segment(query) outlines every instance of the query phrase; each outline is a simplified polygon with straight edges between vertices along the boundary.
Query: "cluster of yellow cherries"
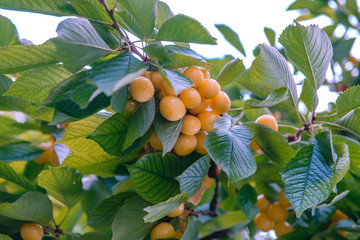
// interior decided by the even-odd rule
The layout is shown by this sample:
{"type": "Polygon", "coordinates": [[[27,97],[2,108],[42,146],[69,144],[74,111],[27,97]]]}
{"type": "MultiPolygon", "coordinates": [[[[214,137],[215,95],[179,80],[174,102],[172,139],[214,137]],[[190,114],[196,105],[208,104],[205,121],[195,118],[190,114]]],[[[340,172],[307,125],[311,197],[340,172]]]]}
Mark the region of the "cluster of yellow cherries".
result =
{"type": "Polygon", "coordinates": [[[262,194],[257,197],[257,201],[256,205],[261,211],[255,216],[254,221],[256,228],[262,231],[266,232],[274,228],[277,236],[278,237],[294,231],[294,228],[286,221],[289,215],[287,208],[291,206],[290,202],[288,200],[284,195],[282,189],[278,195],[278,202],[272,203],[262,194]]]}
{"type": "MultiPolygon", "coordinates": [[[[159,72],[147,72],[130,83],[130,92],[134,100],[138,102],[145,102],[150,100],[154,95],[156,90],[158,92],[157,97],[160,102],[159,109],[162,116],[169,121],[177,121],[183,118],[181,132],[172,150],[181,157],[187,155],[194,151],[194,150],[200,154],[207,154],[204,144],[204,140],[208,133],[214,130],[213,126],[215,121],[223,114],[229,110],[231,103],[230,99],[226,93],[221,90],[218,82],[210,78],[209,72],[205,69],[194,67],[189,67],[184,70],[183,74],[193,82],[193,86],[181,91],[179,95],[175,93],[174,89],[167,83],[159,72]]],[[[164,147],[155,131],[151,136],[150,143],[153,149],[161,151],[164,147]]]]}

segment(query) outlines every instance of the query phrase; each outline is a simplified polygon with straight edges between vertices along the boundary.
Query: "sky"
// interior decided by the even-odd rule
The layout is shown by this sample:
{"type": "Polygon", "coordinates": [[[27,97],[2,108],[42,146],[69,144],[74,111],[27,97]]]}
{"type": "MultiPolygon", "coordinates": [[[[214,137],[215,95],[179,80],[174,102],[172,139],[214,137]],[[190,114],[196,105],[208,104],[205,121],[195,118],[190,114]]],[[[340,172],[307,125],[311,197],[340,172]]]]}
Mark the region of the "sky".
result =
{"type": "MultiPolygon", "coordinates": [[[[250,67],[251,63],[254,58],[252,54],[253,49],[259,44],[265,43],[269,44],[264,33],[264,26],[273,29],[276,33],[276,39],[279,37],[280,33],[301,14],[297,11],[285,11],[294,0],[253,0],[249,1],[239,0],[221,0],[221,4],[219,0],[162,0],[169,5],[174,14],[181,13],[193,17],[206,27],[211,34],[218,40],[215,46],[196,44],[192,44],[190,47],[206,58],[215,58],[230,54],[244,60],[245,67],[250,67]],[[237,32],[248,56],[245,57],[227,42],[216,28],[214,24],[225,24],[237,32]]],[[[48,39],[57,36],[56,29],[58,23],[67,18],[64,17],[54,17],[46,15],[5,10],[0,9],[0,14],[9,18],[17,27],[20,37],[30,40],[36,44],[40,44],[44,42],[48,39]]],[[[324,27],[331,24],[331,21],[324,17],[321,17],[301,23],[305,25],[314,23],[324,27]]],[[[356,42],[357,47],[355,53],[356,57],[360,58],[360,41],[356,42]]],[[[324,93],[330,101],[334,100],[336,96],[332,96],[325,88],[324,93]]],[[[325,102],[319,105],[318,111],[323,110],[327,108],[327,103],[325,102]]]]}

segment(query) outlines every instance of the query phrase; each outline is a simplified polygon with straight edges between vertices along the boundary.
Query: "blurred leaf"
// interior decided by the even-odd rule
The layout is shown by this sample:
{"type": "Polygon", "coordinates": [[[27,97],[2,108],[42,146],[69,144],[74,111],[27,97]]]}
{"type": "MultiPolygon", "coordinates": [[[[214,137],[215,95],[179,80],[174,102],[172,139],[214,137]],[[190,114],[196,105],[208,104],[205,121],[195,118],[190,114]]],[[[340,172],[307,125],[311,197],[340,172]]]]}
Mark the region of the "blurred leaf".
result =
{"type": "Polygon", "coordinates": [[[57,28],[58,38],[53,39],[56,46],[56,53],[59,58],[63,62],[66,69],[71,72],[76,72],[80,70],[85,66],[94,62],[112,51],[108,46],[101,38],[94,28],[88,20],[83,18],[71,18],[60,22],[57,28]]]}
{"type": "Polygon", "coordinates": [[[165,201],[152,206],[147,207],[143,210],[149,213],[144,217],[144,221],[147,222],[154,222],[168,215],[173,212],[184,202],[189,199],[189,197],[188,193],[182,193],[172,197],[165,201]]]}
{"type": "Polygon", "coordinates": [[[270,45],[275,47],[275,43],[276,35],[275,31],[273,29],[265,27],[264,30],[266,36],[270,44],[270,45]]]}
{"type": "Polygon", "coordinates": [[[144,200],[137,196],[134,196],[126,201],[124,205],[119,209],[116,215],[112,224],[112,228],[113,236],[112,240],[124,240],[122,239],[131,240],[135,240],[144,239],[146,235],[148,235],[156,224],[157,223],[145,223],[143,219],[146,214],[144,210],[148,205],[144,200]],[[131,221],[129,221],[129,216],[131,216],[131,221]]]}
{"type": "Polygon", "coordinates": [[[11,0],[1,0],[0,3],[0,8],[7,9],[11,10],[24,11],[39,13],[51,15],[61,16],[68,15],[75,15],[77,14],[75,10],[70,4],[68,1],[62,0],[37,0],[36,2],[32,1],[24,0],[17,0],[15,1],[11,0]]]}
{"type": "Polygon", "coordinates": [[[103,228],[111,225],[120,207],[122,207],[126,201],[128,199],[134,196],[134,193],[120,193],[105,199],[95,207],[88,218],[88,225],[95,228],[103,228]]]}
{"type": "Polygon", "coordinates": [[[288,89],[284,87],[275,90],[269,94],[266,98],[267,99],[261,100],[253,99],[249,99],[245,101],[244,106],[245,109],[250,108],[248,109],[255,108],[262,108],[271,107],[276,105],[288,99],[288,89]]]}
{"type": "MultiPolygon", "coordinates": [[[[251,72],[251,83],[256,84],[258,88],[263,88],[262,92],[263,91],[270,93],[276,89],[283,87],[287,87],[289,90],[291,100],[296,109],[298,103],[298,99],[296,87],[292,74],[284,57],[280,54],[276,48],[263,44],[259,46],[261,50],[260,54],[253,62],[250,70],[251,72]]],[[[260,95],[258,96],[262,97],[267,97],[268,95],[267,93],[266,96],[260,95]]]]}
{"type": "Polygon", "coordinates": [[[341,181],[348,171],[350,167],[350,162],[349,151],[348,146],[344,143],[340,143],[338,144],[334,144],[335,150],[338,155],[338,158],[336,163],[335,172],[335,184],[336,184],[340,181],[341,181]]]}
{"type": "Polygon", "coordinates": [[[235,79],[237,79],[240,74],[246,70],[245,65],[244,67],[243,61],[237,58],[228,62],[223,68],[220,72],[217,78],[218,83],[222,86],[228,85],[232,83],[235,79]]]}
{"type": "Polygon", "coordinates": [[[29,114],[33,113],[36,109],[29,101],[17,97],[9,96],[3,96],[9,89],[12,84],[13,83],[11,79],[10,79],[4,75],[0,75],[0,111],[21,111],[25,113],[29,113],[29,114]]]}
{"type": "Polygon", "coordinates": [[[9,74],[18,72],[26,70],[37,67],[54,64],[60,61],[55,54],[55,47],[47,45],[41,45],[37,46],[33,45],[13,45],[15,46],[0,47],[0,74],[9,74]]]}
{"type": "Polygon", "coordinates": [[[27,192],[19,198],[16,202],[12,203],[0,203],[0,209],[1,215],[20,220],[27,221],[36,222],[45,225],[49,223],[52,219],[53,215],[53,210],[52,203],[46,195],[42,193],[38,192],[27,192]]]}
{"type": "Polygon", "coordinates": [[[176,142],[181,130],[183,121],[183,118],[177,121],[167,121],[163,116],[162,118],[161,114],[157,114],[154,120],[154,126],[155,130],[161,141],[163,145],[163,153],[162,151],[163,156],[167,153],[171,151],[176,142]]]}
{"type": "Polygon", "coordinates": [[[0,234],[0,240],[12,240],[12,238],[10,238],[10,237],[6,235],[0,234]]]}
{"type": "Polygon", "coordinates": [[[259,211],[259,210],[255,205],[257,201],[257,194],[256,192],[250,185],[246,184],[239,190],[238,194],[237,199],[239,203],[240,208],[245,214],[248,219],[251,219],[255,217],[255,216],[259,211]]]}
{"type": "Polygon", "coordinates": [[[16,40],[17,40],[18,36],[18,34],[17,30],[15,26],[9,19],[5,17],[0,15],[0,28],[2,32],[1,36],[0,37],[0,47],[7,46],[9,45],[16,40]]]}
{"type": "Polygon", "coordinates": [[[131,146],[134,142],[136,140],[145,134],[149,129],[154,121],[156,109],[155,108],[155,102],[154,98],[152,98],[148,101],[140,104],[140,105],[132,116],[130,122],[126,135],[124,142],[124,144],[122,147],[124,150],[131,146]]]}
{"type": "Polygon", "coordinates": [[[247,221],[246,217],[242,211],[232,211],[223,214],[212,219],[202,224],[200,230],[202,232],[210,232],[210,233],[230,228],[243,223],[247,221]]]}
{"type": "MultiPolygon", "coordinates": [[[[38,130],[39,128],[40,127],[36,124],[30,123],[22,123],[18,122],[15,120],[14,119],[3,116],[0,115],[0,123],[1,121],[0,128],[0,136],[4,137],[8,137],[22,133],[28,130],[38,130]]],[[[1,149],[0,151],[1,153],[1,149]]]]}
{"type": "Polygon", "coordinates": [[[230,61],[236,58],[230,55],[226,55],[222,58],[217,58],[207,59],[205,60],[214,66],[211,70],[210,68],[209,72],[210,74],[212,79],[217,79],[219,74],[224,66],[230,61]]]}
{"type": "MultiPolygon", "coordinates": [[[[290,25],[284,30],[280,36],[279,41],[285,48],[285,52],[296,68],[300,70],[306,77],[305,81],[309,81],[308,87],[312,87],[315,93],[317,91],[325,80],[327,68],[333,55],[333,51],[330,39],[325,32],[321,30],[318,26],[312,25],[305,27],[297,23],[294,25],[290,25]]],[[[316,110],[311,107],[310,111],[314,112],[316,110]]]]}
{"type": "Polygon", "coordinates": [[[127,18],[123,18],[126,24],[130,27],[134,34],[138,36],[141,39],[146,39],[150,37],[154,30],[157,11],[157,0],[117,0],[123,7],[129,14],[130,12],[131,17],[127,16],[127,18]],[[136,27],[135,29],[134,24],[136,27]]]}
{"type": "Polygon", "coordinates": [[[185,231],[182,236],[181,239],[182,240],[193,240],[198,238],[199,233],[201,225],[201,222],[197,220],[198,221],[192,221],[187,224],[185,231]]]}
{"type": "Polygon", "coordinates": [[[5,94],[5,96],[13,96],[23,98],[28,100],[38,105],[46,99],[52,88],[65,79],[67,79],[71,74],[65,70],[65,68],[61,65],[51,65],[37,68],[27,72],[18,77],[15,82],[11,85],[9,89],[5,94]]]}
{"type": "Polygon", "coordinates": [[[226,40],[241,53],[246,57],[246,53],[237,33],[229,27],[227,25],[221,24],[215,24],[215,26],[221,33],[226,40]]]}
{"type": "MultiPolygon", "coordinates": [[[[280,172],[285,184],[284,194],[289,200],[297,216],[300,217],[303,211],[324,201],[329,197],[335,184],[335,173],[328,164],[331,160],[326,158],[330,156],[331,149],[329,149],[324,145],[325,138],[320,141],[315,141],[315,144],[311,144],[304,147],[299,150],[294,158],[291,159],[280,172]]],[[[318,137],[321,138],[326,137],[326,135],[322,135],[318,137]]]]}
{"type": "Polygon", "coordinates": [[[2,178],[8,181],[12,182],[21,186],[28,190],[35,190],[35,185],[30,182],[27,178],[20,174],[16,173],[16,172],[9,164],[2,161],[0,161],[0,178],[2,178]]]}
{"type": "Polygon", "coordinates": [[[145,72],[148,66],[148,64],[141,61],[134,57],[131,53],[126,51],[114,57],[109,60],[102,63],[98,65],[93,68],[93,72],[90,78],[103,92],[109,96],[114,92],[128,84],[145,72]]]}
{"type": "Polygon", "coordinates": [[[186,167],[183,161],[179,160],[178,158],[171,154],[166,154],[163,158],[160,152],[152,154],[147,154],[134,164],[127,166],[133,180],[135,187],[136,192],[143,198],[148,201],[155,204],[160,202],[165,201],[169,198],[174,196],[179,193],[179,185],[175,178],[177,176],[181,174],[186,167]]]}
{"type": "Polygon", "coordinates": [[[209,133],[205,139],[204,144],[211,158],[216,164],[220,166],[223,171],[228,175],[230,184],[231,183],[235,182],[247,177],[251,176],[256,170],[256,163],[253,155],[250,149],[249,145],[253,137],[253,133],[249,127],[237,125],[232,127],[230,131],[226,132],[218,130],[217,129],[209,133]]]}
{"type": "Polygon", "coordinates": [[[249,127],[254,133],[254,140],[258,145],[264,153],[267,156],[275,163],[282,166],[286,163],[295,155],[296,151],[293,149],[282,135],[282,134],[264,125],[255,123],[246,123],[245,125],[249,127]]]}
{"type": "Polygon", "coordinates": [[[32,160],[36,158],[41,155],[41,153],[45,151],[44,150],[33,145],[30,142],[18,140],[14,141],[7,141],[7,139],[0,138],[0,160],[5,161],[23,160],[27,161],[32,160]]]}
{"type": "Polygon", "coordinates": [[[161,26],[156,37],[156,40],[161,41],[168,41],[189,43],[212,44],[217,44],[213,38],[207,30],[196,20],[190,17],[183,15],[179,14],[172,17],[165,21],[161,26]]]}
{"type": "Polygon", "coordinates": [[[50,167],[49,170],[43,170],[39,175],[38,185],[42,187],[47,190],[48,194],[49,194],[56,199],[64,204],[69,208],[72,208],[81,199],[83,190],[82,186],[83,186],[81,181],[82,177],[79,173],[76,172],[75,168],[63,166],[55,168],[50,167]]]}
{"type": "Polygon", "coordinates": [[[207,175],[210,165],[210,160],[209,155],[205,155],[199,159],[191,165],[180,175],[176,177],[176,179],[180,184],[180,192],[183,193],[187,192],[191,198],[200,188],[202,184],[203,178],[207,175]]]}
{"type": "Polygon", "coordinates": [[[351,39],[344,40],[346,39],[340,39],[334,42],[333,45],[334,56],[333,57],[334,61],[341,62],[349,57],[350,52],[353,46],[356,39],[357,38],[351,38],[351,39]]]}

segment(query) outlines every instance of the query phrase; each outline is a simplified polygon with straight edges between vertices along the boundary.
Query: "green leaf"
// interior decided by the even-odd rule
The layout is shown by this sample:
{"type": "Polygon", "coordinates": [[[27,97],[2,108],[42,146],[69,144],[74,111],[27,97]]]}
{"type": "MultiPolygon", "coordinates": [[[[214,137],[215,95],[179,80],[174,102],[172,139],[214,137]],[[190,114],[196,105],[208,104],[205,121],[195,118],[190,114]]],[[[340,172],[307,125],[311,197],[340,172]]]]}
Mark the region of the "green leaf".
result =
{"type": "Polygon", "coordinates": [[[246,109],[257,108],[265,108],[274,106],[288,99],[288,89],[284,87],[275,90],[268,95],[265,100],[252,99],[246,100],[244,104],[244,108],[246,109]]]}
{"type": "Polygon", "coordinates": [[[10,237],[6,235],[0,234],[0,240],[12,240],[12,238],[10,238],[10,237]]]}
{"type": "Polygon", "coordinates": [[[163,156],[167,153],[171,151],[176,142],[179,135],[182,127],[183,119],[181,119],[177,121],[167,121],[163,116],[162,118],[161,114],[157,114],[154,120],[154,126],[155,130],[161,141],[163,145],[163,153],[162,151],[163,156]]]}
{"type": "Polygon", "coordinates": [[[37,67],[54,64],[60,61],[55,54],[55,48],[50,45],[42,45],[38,46],[32,45],[13,45],[15,46],[0,47],[0,74],[9,74],[18,72],[26,70],[37,67]]]}
{"type": "Polygon", "coordinates": [[[65,70],[65,68],[61,65],[51,65],[37,68],[27,72],[23,74],[11,85],[9,90],[5,94],[5,96],[13,96],[23,98],[28,100],[38,105],[46,99],[52,88],[65,79],[71,76],[71,74],[65,70]]]}
{"type": "Polygon", "coordinates": [[[148,64],[139,60],[133,56],[130,52],[124,52],[96,66],[93,69],[94,72],[90,78],[103,92],[109,96],[114,92],[123,87],[127,85],[135,79],[146,71],[148,64]]]}
{"type": "Polygon", "coordinates": [[[163,47],[167,52],[173,63],[163,63],[163,66],[168,69],[181,68],[181,67],[194,66],[198,66],[207,68],[211,68],[214,66],[213,65],[207,62],[204,58],[194,51],[187,47],[175,45],[167,45],[163,47]]]}
{"type": "Polygon", "coordinates": [[[93,132],[96,128],[108,118],[107,116],[97,114],[87,118],[73,123],[69,126],[64,134],[63,138],[59,141],[57,143],[63,144],[69,147],[72,152],[67,157],[63,163],[63,165],[72,166],[85,175],[92,174],[103,176],[103,177],[112,176],[114,171],[119,164],[136,159],[137,155],[128,155],[120,158],[108,154],[94,141],[86,137],[93,132]]]}
{"type": "Polygon", "coordinates": [[[172,154],[167,154],[163,157],[161,157],[161,152],[151,154],[147,154],[134,164],[127,167],[133,180],[135,187],[136,192],[142,197],[146,200],[152,203],[157,203],[165,201],[169,198],[174,196],[179,193],[179,185],[175,178],[177,176],[181,174],[185,168],[184,162],[180,160],[172,154]]]}
{"type": "Polygon", "coordinates": [[[144,47],[143,49],[152,60],[156,59],[157,60],[163,64],[172,64],[177,63],[169,56],[168,52],[162,44],[161,42],[153,42],[144,47]]]}
{"type": "Polygon", "coordinates": [[[267,156],[275,163],[282,166],[290,160],[297,152],[292,148],[284,137],[278,132],[264,125],[255,123],[246,123],[245,125],[249,127],[254,133],[254,140],[258,145],[264,153],[267,156]]]}
{"type": "Polygon", "coordinates": [[[180,175],[176,177],[176,179],[180,184],[180,192],[183,193],[188,192],[189,196],[193,196],[200,188],[204,177],[207,175],[209,168],[210,164],[210,160],[209,155],[205,155],[199,159],[191,165],[180,175]]]}
{"type": "Polygon", "coordinates": [[[250,69],[247,69],[239,75],[237,79],[236,78],[235,83],[239,84],[240,86],[245,88],[254,94],[264,99],[274,90],[268,89],[266,89],[261,86],[257,84],[252,83],[251,77],[251,73],[250,69]]]}
{"type": "Polygon", "coordinates": [[[76,172],[75,168],[65,166],[54,168],[50,167],[49,170],[45,170],[40,173],[38,182],[39,186],[43,187],[53,197],[64,204],[69,208],[71,208],[78,202],[79,202],[82,196],[83,189],[81,180],[82,176],[76,172]]]}
{"type": "Polygon", "coordinates": [[[158,204],[144,208],[146,209],[143,210],[149,213],[144,217],[144,221],[147,222],[154,222],[168,215],[173,212],[184,202],[189,199],[189,195],[186,193],[182,193],[168,199],[167,201],[158,203],[158,204]]]}
{"type": "Polygon", "coordinates": [[[131,28],[134,32],[140,39],[146,39],[150,37],[154,30],[157,11],[157,0],[117,0],[123,7],[127,12],[131,14],[132,18],[123,19],[127,26],[132,25],[137,25],[137,29],[131,28]]]}
{"type": "Polygon", "coordinates": [[[171,17],[174,16],[174,15],[169,7],[165,2],[159,1],[158,0],[157,7],[157,11],[156,22],[155,24],[157,29],[159,29],[164,22],[171,17]]]}
{"type": "Polygon", "coordinates": [[[0,138],[0,160],[4,161],[25,160],[32,160],[38,157],[44,150],[35,146],[31,145],[31,143],[30,142],[17,140],[18,141],[7,141],[7,139],[4,139],[0,138]]]}
{"type": "Polygon", "coordinates": [[[270,45],[275,47],[275,44],[276,34],[274,30],[270,28],[265,27],[264,30],[264,32],[270,44],[270,45]]]}
{"type": "Polygon", "coordinates": [[[11,0],[1,0],[0,3],[0,8],[19,11],[23,11],[39,13],[59,16],[70,15],[75,15],[77,14],[68,1],[62,0],[39,0],[35,1],[23,0],[19,0],[15,1],[11,0]]]}
{"type": "Polygon", "coordinates": [[[94,88],[92,84],[88,82],[91,71],[83,71],[69,77],[69,78],[61,82],[52,89],[47,97],[40,106],[39,110],[44,107],[53,107],[59,112],[68,116],[61,115],[57,120],[56,111],[54,115],[54,119],[52,124],[56,124],[61,123],[78,120],[91,115],[100,110],[110,105],[110,98],[103,93],[97,94],[93,94],[94,88]],[[82,108],[79,104],[73,101],[73,98],[83,104],[85,103],[86,107],[82,108]],[[75,120],[67,119],[70,117],[75,118],[75,120]],[[57,122],[53,123],[55,119],[57,122]]]}
{"type": "Polygon", "coordinates": [[[16,40],[17,40],[18,36],[18,34],[17,30],[15,26],[9,19],[5,17],[0,15],[0,28],[2,31],[2,33],[0,37],[0,47],[7,46],[9,45],[16,40]]]}
{"type": "Polygon", "coordinates": [[[53,216],[53,210],[52,203],[46,195],[42,193],[38,192],[27,192],[19,198],[16,202],[12,203],[0,203],[0,211],[1,215],[19,220],[35,222],[45,225],[51,221],[53,216]]]}
{"type": "Polygon", "coordinates": [[[317,93],[316,91],[311,85],[310,81],[309,81],[305,79],[303,82],[301,94],[300,99],[303,101],[307,108],[308,109],[310,110],[314,108],[314,102],[315,104],[315,108],[317,107],[318,103],[317,93]]]}
{"type": "Polygon", "coordinates": [[[335,172],[335,184],[342,180],[348,171],[350,167],[350,161],[349,150],[348,146],[344,143],[337,143],[339,144],[334,144],[334,146],[335,150],[338,155],[338,158],[336,163],[335,172]]]}
{"type": "Polygon", "coordinates": [[[237,198],[240,208],[245,214],[249,220],[250,219],[251,219],[255,217],[255,216],[259,211],[259,210],[255,205],[257,201],[257,194],[256,192],[250,185],[246,184],[239,190],[237,198]]]}
{"type": "Polygon", "coordinates": [[[231,130],[227,132],[218,130],[217,129],[209,133],[205,139],[204,144],[211,158],[216,164],[220,166],[223,171],[228,175],[230,184],[231,183],[235,182],[247,177],[251,176],[256,170],[256,163],[253,155],[249,146],[250,142],[251,142],[253,137],[253,133],[251,129],[245,126],[235,125],[231,130]]]}
{"type": "Polygon", "coordinates": [[[239,210],[237,211],[232,211],[225,213],[210,220],[202,224],[200,228],[201,232],[208,232],[210,233],[230,228],[242,223],[243,223],[248,220],[247,219],[243,212],[239,210]]]}
{"type": "Polygon", "coordinates": [[[119,193],[104,200],[95,207],[88,218],[88,225],[95,228],[103,228],[111,225],[120,207],[123,206],[126,200],[134,196],[134,193],[119,193]]]}
{"type": "Polygon", "coordinates": [[[331,160],[325,158],[330,155],[325,153],[332,150],[324,147],[324,144],[319,144],[319,141],[315,141],[315,144],[308,145],[300,149],[297,153],[295,157],[290,160],[280,172],[282,178],[285,183],[284,193],[286,197],[290,202],[293,207],[297,217],[300,217],[303,211],[308,208],[315,206],[328,198],[331,193],[335,183],[335,173],[328,164],[331,160]]]}
{"type": "Polygon", "coordinates": [[[140,104],[136,111],[131,118],[130,122],[124,143],[123,148],[124,150],[131,146],[134,142],[136,140],[145,134],[149,129],[152,124],[155,117],[155,113],[156,111],[155,106],[155,102],[154,98],[153,98],[148,101],[140,104]]]}
{"type": "Polygon", "coordinates": [[[354,110],[360,108],[360,85],[356,85],[358,86],[354,86],[348,89],[344,92],[339,94],[339,96],[336,101],[336,105],[337,111],[338,113],[342,113],[354,110]]]}
{"type": "Polygon", "coordinates": [[[171,86],[174,90],[176,94],[180,94],[181,91],[185,89],[190,88],[193,84],[191,80],[183,74],[177,71],[169,70],[161,68],[159,68],[161,74],[166,82],[170,83],[171,86]]]}
{"type": "MultiPolygon", "coordinates": [[[[261,45],[259,45],[261,51],[257,58],[253,62],[250,70],[251,72],[251,84],[255,84],[264,90],[269,93],[279,88],[284,87],[288,87],[292,103],[296,107],[298,103],[298,99],[296,87],[292,74],[284,57],[278,52],[276,48],[263,44],[261,45]]],[[[261,95],[260,95],[260,97],[266,97],[261,95]]]]}
{"type": "Polygon", "coordinates": [[[18,185],[23,187],[28,190],[35,190],[35,185],[32,184],[27,178],[20,174],[16,173],[16,172],[9,164],[2,161],[0,161],[0,178],[2,178],[6,180],[14,183],[18,185]]]}
{"type": "MultiPolygon", "coordinates": [[[[305,75],[306,79],[305,81],[309,81],[308,86],[311,86],[315,93],[320,87],[326,78],[326,72],[333,54],[333,51],[330,39],[325,32],[315,25],[310,25],[309,27],[305,27],[297,23],[295,25],[291,25],[286,28],[280,36],[279,42],[284,46],[286,54],[295,66],[298,69],[305,75]]],[[[315,109],[311,109],[313,112],[315,109]]]]}
{"type": "Polygon", "coordinates": [[[128,86],[124,86],[115,92],[114,93],[111,98],[111,103],[110,105],[112,110],[118,113],[122,113],[125,109],[126,104],[128,97],[128,86]]]}
{"type": "Polygon", "coordinates": [[[79,0],[71,0],[70,2],[72,6],[80,16],[85,17],[89,19],[93,19],[111,23],[111,18],[110,18],[102,4],[101,4],[96,0],[85,0],[87,1],[79,0]]]}
{"type": "Polygon", "coordinates": [[[246,57],[246,53],[237,33],[228,26],[223,24],[215,24],[215,26],[221,33],[226,40],[241,53],[246,57]]]}
{"type": "Polygon", "coordinates": [[[337,120],[336,119],[336,123],[344,127],[350,132],[356,135],[356,133],[359,137],[360,133],[360,107],[359,109],[353,110],[351,111],[341,118],[337,120]]]}
{"type": "Polygon", "coordinates": [[[198,221],[192,221],[187,224],[185,231],[180,239],[183,240],[191,240],[198,239],[198,237],[201,225],[201,221],[197,220],[198,221]]]}
{"type": "Polygon", "coordinates": [[[10,137],[14,135],[17,135],[24,132],[24,131],[31,130],[39,130],[39,126],[37,124],[29,123],[22,123],[18,122],[15,120],[14,119],[3,116],[0,115],[0,123],[1,121],[0,130],[0,136],[6,137],[10,137]]]}
{"type": "Polygon", "coordinates": [[[161,26],[156,37],[156,40],[161,41],[168,41],[188,43],[213,44],[217,44],[213,38],[207,30],[196,20],[190,17],[183,15],[179,14],[172,17],[165,21],[161,26]]]}
{"type": "Polygon", "coordinates": [[[126,179],[119,182],[112,187],[113,193],[114,194],[116,194],[124,192],[135,192],[135,190],[133,182],[131,177],[126,178],[126,179]]]}
{"type": "Polygon", "coordinates": [[[326,157],[324,158],[329,162],[327,162],[329,166],[333,165],[336,162],[337,156],[334,150],[332,139],[332,132],[330,131],[324,131],[316,135],[316,140],[315,138],[316,143],[320,149],[328,149],[325,151],[323,150],[322,154],[326,157]]]}
{"type": "Polygon", "coordinates": [[[123,147],[128,129],[130,124],[130,118],[129,114],[125,113],[120,114],[118,112],[108,119],[103,122],[100,126],[86,138],[91,139],[98,143],[107,153],[116,156],[120,156],[123,151],[123,147]]]}
{"type": "Polygon", "coordinates": [[[144,239],[146,235],[148,235],[156,224],[157,223],[145,223],[143,219],[146,214],[144,210],[148,205],[144,200],[140,198],[135,196],[127,200],[123,206],[118,211],[113,222],[112,227],[113,236],[112,240],[124,240],[122,239],[131,240],[135,240],[144,239]],[[131,216],[131,221],[129,221],[129,216],[131,216]]]}
{"type": "Polygon", "coordinates": [[[108,46],[101,38],[94,28],[88,20],[83,18],[71,18],[63,21],[59,24],[57,28],[58,38],[54,39],[54,42],[56,46],[56,53],[59,58],[63,62],[66,69],[71,72],[76,72],[82,69],[86,65],[90,64],[94,62],[112,51],[108,46]]]}
{"type": "Polygon", "coordinates": [[[31,114],[35,111],[35,107],[28,101],[17,97],[9,96],[3,96],[9,89],[13,82],[10,79],[3,75],[0,75],[0,110],[3,111],[22,111],[22,112],[31,114]]]}
{"type": "Polygon", "coordinates": [[[219,74],[217,78],[218,83],[222,86],[228,85],[230,84],[237,79],[240,74],[246,70],[245,65],[244,67],[243,61],[237,58],[228,62],[223,68],[219,74]]]}
{"type": "Polygon", "coordinates": [[[340,144],[344,143],[348,146],[349,154],[350,160],[351,158],[350,165],[350,172],[355,174],[360,177],[360,142],[359,142],[352,138],[344,136],[334,135],[333,138],[334,144],[340,144]]]}

